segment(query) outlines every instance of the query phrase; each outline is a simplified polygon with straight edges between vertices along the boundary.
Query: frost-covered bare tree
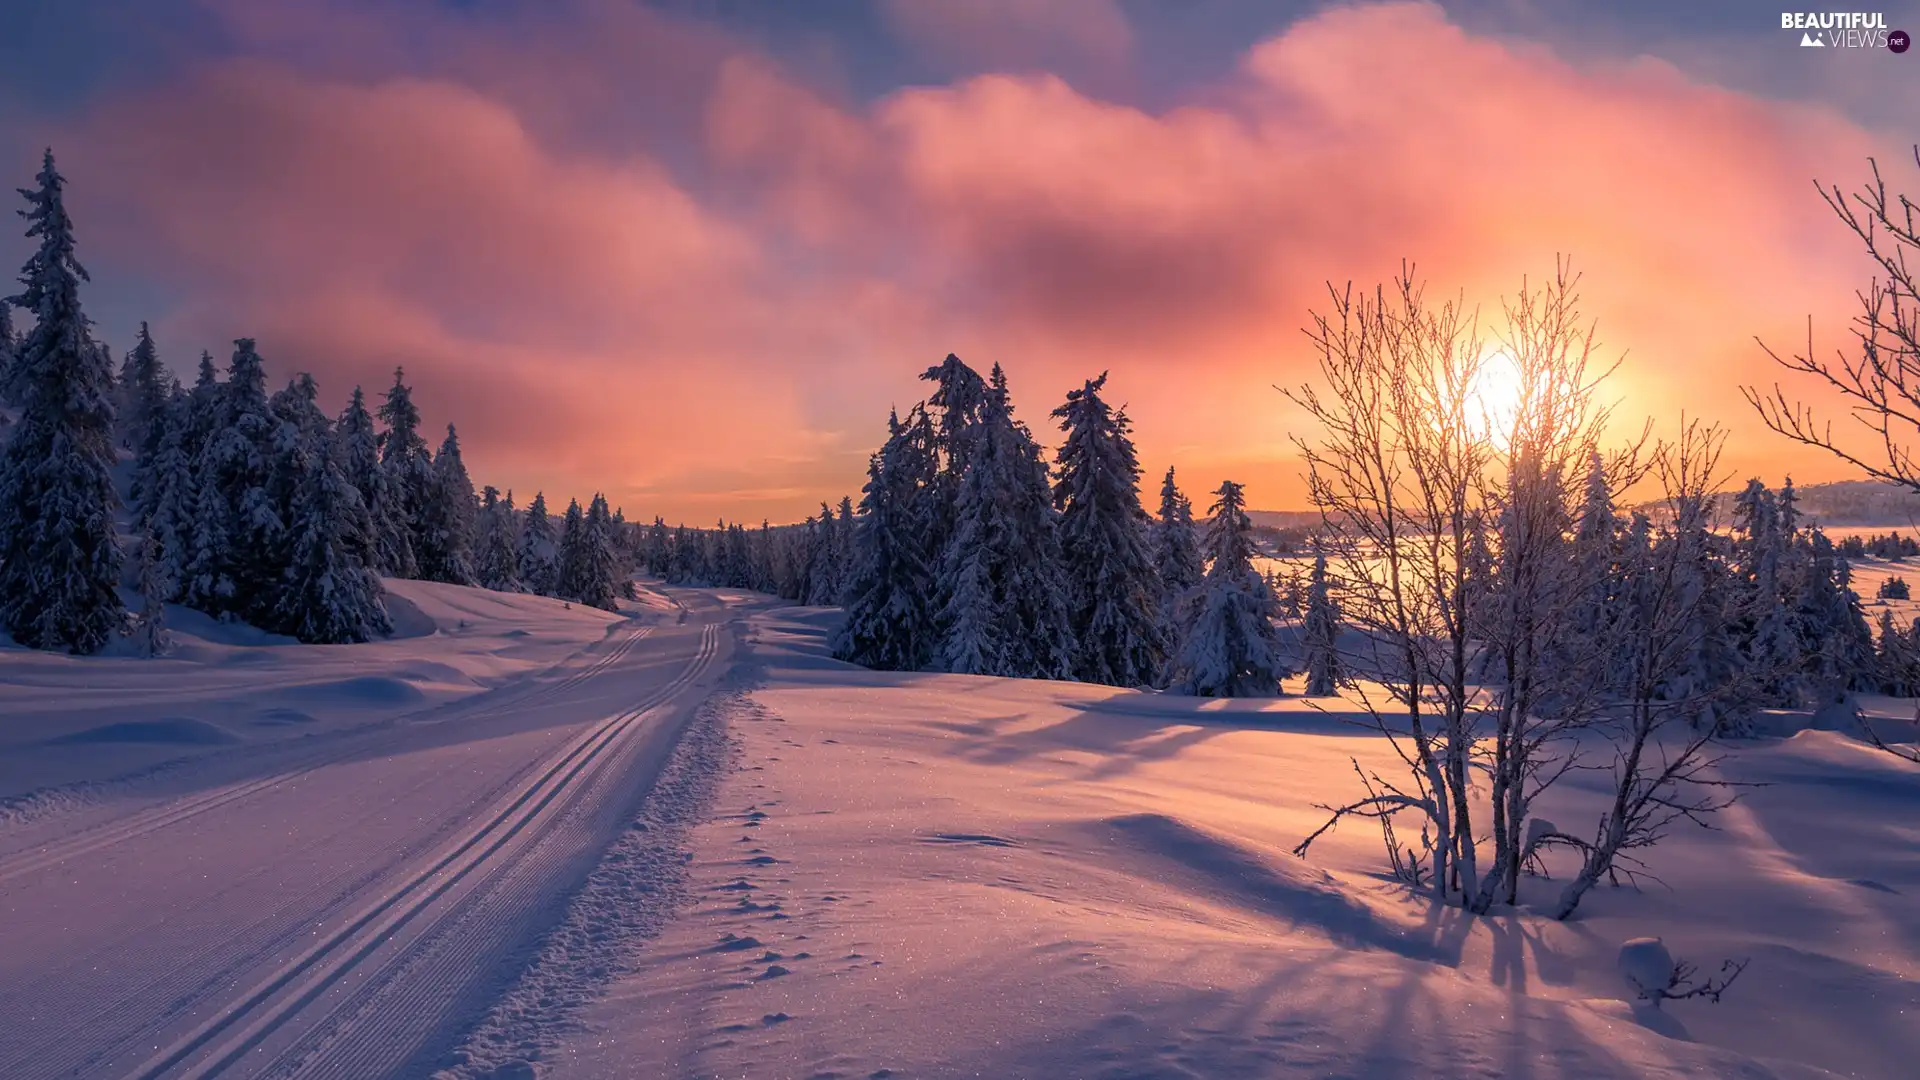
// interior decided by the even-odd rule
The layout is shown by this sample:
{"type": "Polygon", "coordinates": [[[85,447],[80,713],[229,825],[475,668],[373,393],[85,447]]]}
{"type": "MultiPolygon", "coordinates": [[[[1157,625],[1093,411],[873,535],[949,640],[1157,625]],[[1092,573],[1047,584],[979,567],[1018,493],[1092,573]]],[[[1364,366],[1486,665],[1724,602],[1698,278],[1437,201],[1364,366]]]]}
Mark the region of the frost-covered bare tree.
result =
{"type": "Polygon", "coordinates": [[[1535,797],[1580,763],[1578,740],[1609,705],[1617,636],[1588,616],[1591,597],[1609,592],[1614,571],[1608,561],[1582,558],[1574,543],[1576,536],[1613,531],[1607,492],[1590,499],[1585,489],[1595,486],[1617,492],[1639,480],[1642,438],[1604,454],[1602,444],[1611,411],[1596,399],[1599,389],[1618,364],[1601,363],[1593,326],[1582,322],[1576,277],[1563,261],[1553,279],[1537,289],[1525,288],[1505,307],[1500,356],[1511,365],[1515,391],[1506,432],[1490,431],[1496,459],[1480,499],[1495,521],[1491,592],[1470,626],[1491,658],[1487,716],[1492,741],[1482,754],[1489,782],[1491,863],[1468,907],[1483,912],[1499,901],[1514,903],[1525,854],[1525,824],[1535,797]]]}
{"type": "MultiPolygon", "coordinates": [[[[1329,821],[1295,849],[1303,856],[1317,837],[1349,815],[1379,820],[1397,873],[1476,913],[1513,898],[1526,853],[1526,822],[1533,800],[1578,762],[1575,737],[1602,715],[1608,692],[1607,647],[1574,614],[1595,583],[1582,580],[1567,546],[1580,512],[1580,477],[1598,452],[1608,416],[1594,396],[1611,367],[1596,362],[1597,342],[1580,321],[1576,277],[1563,265],[1551,281],[1509,302],[1499,347],[1479,336],[1476,317],[1455,301],[1430,308],[1407,270],[1393,288],[1362,296],[1333,290],[1333,311],[1309,327],[1326,387],[1285,391],[1324,429],[1318,440],[1299,440],[1330,556],[1341,565],[1342,613],[1363,642],[1352,685],[1362,707],[1408,768],[1402,779],[1363,771],[1365,797],[1329,810],[1329,821]],[[1411,813],[1421,824],[1420,850],[1398,843],[1393,823],[1411,813]],[[1511,381],[1511,401],[1493,402],[1488,379],[1511,381]],[[1509,413],[1490,418],[1494,403],[1509,413]],[[1490,807],[1483,827],[1474,816],[1490,807]]],[[[1614,456],[1608,475],[1623,485],[1636,476],[1631,448],[1614,456]]]]}
{"type": "Polygon", "coordinates": [[[1564,887],[1553,909],[1554,918],[1568,919],[1586,893],[1603,880],[1633,879],[1646,873],[1638,854],[1684,822],[1706,825],[1710,816],[1736,800],[1739,786],[1716,775],[1718,725],[1699,719],[1716,715],[1718,701],[1740,695],[1766,674],[1749,666],[1724,679],[1701,678],[1703,657],[1728,614],[1709,585],[1712,494],[1725,479],[1717,470],[1724,433],[1719,427],[1683,420],[1679,437],[1654,449],[1653,466],[1665,493],[1666,522],[1656,537],[1642,517],[1624,544],[1604,642],[1619,688],[1599,721],[1612,749],[1610,798],[1590,838],[1559,832],[1551,823],[1538,819],[1528,834],[1528,859],[1543,847],[1566,846],[1580,854],[1581,867],[1564,887]]]}
{"type": "MultiPolygon", "coordinates": [[[[1904,193],[1890,195],[1876,160],[1868,159],[1873,180],[1862,190],[1849,194],[1836,185],[1818,184],[1822,199],[1862,244],[1878,271],[1867,287],[1857,294],[1861,308],[1851,328],[1854,344],[1828,359],[1815,354],[1810,321],[1806,352],[1784,357],[1760,341],[1761,348],[1785,370],[1811,378],[1839,397],[1842,407],[1856,425],[1853,439],[1836,434],[1831,420],[1820,418],[1813,407],[1791,396],[1777,381],[1768,391],[1748,385],[1741,391],[1770,429],[1801,444],[1826,451],[1874,478],[1920,493],[1920,460],[1916,460],[1914,440],[1920,437],[1920,290],[1908,261],[1910,252],[1920,251],[1920,207],[1904,193]]],[[[1920,747],[1889,743],[1865,725],[1869,742],[1897,756],[1920,764],[1920,747]]],[[[1915,161],[1920,164],[1920,146],[1915,146],[1915,161]]]]}
{"type": "Polygon", "coordinates": [[[1295,849],[1302,856],[1321,833],[1349,815],[1378,819],[1398,874],[1445,901],[1479,893],[1479,879],[1470,792],[1477,717],[1469,616],[1473,587],[1466,560],[1483,477],[1492,463],[1492,446],[1471,420],[1472,391],[1487,356],[1473,316],[1457,301],[1430,308],[1407,266],[1391,291],[1379,286],[1371,295],[1330,287],[1331,312],[1315,315],[1307,333],[1317,350],[1324,389],[1312,385],[1282,390],[1323,428],[1318,440],[1296,439],[1308,466],[1309,496],[1322,515],[1323,547],[1343,584],[1342,612],[1361,643],[1353,660],[1366,671],[1353,685],[1354,697],[1408,768],[1404,779],[1363,773],[1367,797],[1332,810],[1330,821],[1295,849]],[[1398,844],[1393,823],[1409,811],[1420,819],[1420,851],[1398,844]]]}

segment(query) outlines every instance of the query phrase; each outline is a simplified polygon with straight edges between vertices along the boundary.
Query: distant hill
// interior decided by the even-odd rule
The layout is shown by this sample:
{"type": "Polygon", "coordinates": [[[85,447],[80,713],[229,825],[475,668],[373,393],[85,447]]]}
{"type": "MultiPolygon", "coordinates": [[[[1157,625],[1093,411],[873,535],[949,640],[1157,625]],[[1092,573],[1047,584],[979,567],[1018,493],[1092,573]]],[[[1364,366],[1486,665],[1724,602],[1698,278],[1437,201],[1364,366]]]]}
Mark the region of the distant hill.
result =
{"type": "MultiPolygon", "coordinates": [[[[1920,493],[1874,480],[1852,480],[1796,487],[1797,503],[1805,523],[1833,527],[1868,527],[1909,528],[1920,527],[1920,493]]],[[[1317,510],[1248,510],[1247,515],[1255,526],[1268,529],[1316,531],[1321,523],[1317,510]]],[[[1730,520],[1737,488],[1714,495],[1716,516],[1723,523],[1730,520]]],[[[1661,506],[1656,500],[1632,508],[1654,510],[1661,506]]]]}
{"type": "Polygon", "coordinates": [[[1313,510],[1248,510],[1246,513],[1251,523],[1257,528],[1265,528],[1289,530],[1317,530],[1321,523],[1320,511],[1313,510]]]}
{"type": "MultiPolygon", "coordinates": [[[[1909,528],[1920,524],[1920,493],[1878,481],[1856,480],[1796,487],[1797,505],[1805,523],[1833,527],[1890,527],[1909,528]]],[[[1719,493],[1715,497],[1716,518],[1724,523],[1731,520],[1734,499],[1739,489],[1719,493]]]]}

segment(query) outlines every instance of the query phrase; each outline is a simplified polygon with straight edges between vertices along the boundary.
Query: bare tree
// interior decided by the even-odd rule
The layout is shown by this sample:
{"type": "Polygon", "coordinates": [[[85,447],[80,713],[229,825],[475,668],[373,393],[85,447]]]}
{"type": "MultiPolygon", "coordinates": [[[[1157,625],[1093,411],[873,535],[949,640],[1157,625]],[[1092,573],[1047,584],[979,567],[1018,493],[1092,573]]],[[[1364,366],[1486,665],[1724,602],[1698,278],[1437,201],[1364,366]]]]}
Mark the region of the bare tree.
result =
{"type": "MultiPolygon", "coordinates": [[[[1513,899],[1526,854],[1526,822],[1533,800],[1577,763],[1576,734],[1600,716],[1607,689],[1605,650],[1570,618],[1575,598],[1592,585],[1572,573],[1564,542],[1577,511],[1566,477],[1596,454],[1609,415],[1594,394],[1612,367],[1596,364],[1592,329],[1581,329],[1576,278],[1563,263],[1553,280],[1506,305],[1508,329],[1497,352],[1478,336],[1475,318],[1455,302],[1430,310],[1405,270],[1392,293],[1377,288],[1372,298],[1334,290],[1331,316],[1316,315],[1308,334],[1320,352],[1326,395],[1311,387],[1283,391],[1322,424],[1320,441],[1296,440],[1308,465],[1310,495],[1322,514],[1328,554],[1342,562],[1343,614],[1368,645],[1348,685],[1409,770],[1403,782],[1362,771],[1366,797],[1329,810],[1329,821],[1295,848],[1303,856],[1318,837],[1348,815],[1380,819],[1397,874],[1477,913],[1513,899]],[[1500,351],[1517,370],[1518,388],[1509,430],[1493,430],[1477,412],[1480,381],[1500,351]],[[1422,853],[1398,845],[1392,821],[1407,811],[1421,816],[1422,853]],[[1489,777],[1491,812],[1486,836],[1473,823],[1476,772],[1489,777]],[[1480,871],[1480,846],[1491,839],[1491,863],[1480,871]],[[1497,543],[1487,548],[1490,521],[1497,543]]],[[[1637,446],[1613,456],[1618,483],[1636,478],[1637,446]]]]}
{"type": "MultiPolygon", "coordinates": [[[[1857,350],[1837,352],[1832,360],[1815,356],[1810,318],[1806,352],[1783,358],[1761,340],[1760,346],[1776,363],[1794,373],[1813,377],[1839,396],[1846,412],[1859,427],[1855,440],[1838,438],[1830,420],[1820,420],[1811,406],[1788,396],[1778,381],[1767,393],[1748,385],[1741,391],[1770,429],[1801,444],[1824,450],[1871,477],[1920,493],[1920,462],[1915,459],[1914,439],[1920,436],[1920,293],[1908,263],[1908,252],[1920,249],[1920,223],[1914,202],[1904,193],[1890,196],[1876,160],[1869,159],[1873,182],[1853,195],[1817,182],[1823,200],[1862,244],[1879,271],[1866,289],[1856,294],[1862,307],[1851,328],[1857,350]]],[[[1896,756],[1920,764],[1920,748],[1890,744],[1863,722],[1868,742],[1896,756]]],[[[1920,163],[1920,146],[1915,147],[1916,163],[1920,163]]]]}
{"type": "Polygon", "coordinates": [[[1349,679],[1354,696],[1408,769],[1400,782],[1362,770],[1365,798],[1329,810],[1329,821],[1294,849],[1303,857],[1317,837],[1350,815],[1378,819],[1400,876],[1445,902],[1480,890],[1469,786],[1476,722],[1468,609],[1473,587],[1465,554],[1478,521],[1477,484],[1492,460],[1489,442],[1473,428],[1470,393],[1487,358],[1474,318],[1457,301],[1429,309],[1407,266],[1391,291],[1377,287],[1371,296],[1329,286],[1331,314],[1315,314],[1307,334],[1318,350],[1325,388],[1281,389],[1323,427],[1318,442],[1295,438],[1308,467],[1309,495],[1321,515],[1324,548],[1343,585],[1342,614],[1364,643],[1357,659],[1370,681],[1349,679]],[[1419,815],[1422,851],[1401,853],[1392,823],[1407,811],[1419,815]]]}
{"type": "Polygon", "coordinates": [[[1735,802],[1741,786],[1717,775],[1716,724],[1698,722],[1715,704],[1757,677],[1750,669],[1725,682],[1700,678],[1701,653],[1727,616],[1708,589],[1711,494],[1724,479],[1716,470],[1724,433],[1719,427],[1684,421],[1679,439],[1655,449],[1653,464],[1666,494],[1668,521],[1658,536],[1636,537],[1623,554],[1624,570],[1606,640],[1622,682],[1600,725],[1613,746],[1611,798],[1590,840],[1560,832],[1545,823],[1528,837],[1527,857],[1556,844],[1577,850],[1582,867],[1563,889],[1552,913],[1559,920],[1571,916],[1586,893],[1601,881],[1635,880],[1647,872],[1637,853],[1657,843],[1682,821],[1710,827],[1709,816],[1735,802]]]}

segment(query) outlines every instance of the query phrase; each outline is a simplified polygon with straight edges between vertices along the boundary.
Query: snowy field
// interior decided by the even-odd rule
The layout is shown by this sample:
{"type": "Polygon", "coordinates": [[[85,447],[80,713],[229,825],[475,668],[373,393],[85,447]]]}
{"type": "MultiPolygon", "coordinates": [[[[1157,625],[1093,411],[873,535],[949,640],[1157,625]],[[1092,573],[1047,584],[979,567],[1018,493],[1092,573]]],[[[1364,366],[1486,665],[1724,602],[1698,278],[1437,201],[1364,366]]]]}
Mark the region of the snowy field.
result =
{"type": "MultiPolygon", "coordinates": [[[[825,658],[822,612],[788,608],[755,619],[749,643],[763,685],[731,715],[744,763],[723,783],[714,820],[695,831],[691,911],[668,928],[570,1035],[540,1034],[540,1075],[579,1080],[643,1077],[1366,1078],[1912,1077],[1920,1038],[1920,772],[1828,731],[1741,745],[1726,772],[1763,783],[1712,832],[1682,831],[1650,857],[1670,888],[1601,889],[1570,925],[1524,914],[1478,919],[1435,908],[1381,878],[1378,833],[1346,826],[1306,863],[1285,854],[1354,783],[1349,758],[1379,762],[1379,742],[1296,698],[1267,703],[1204,701],[1066,684],[863,672],[825,658]],[[1722,1003],[1674,1002],[1657,1012],[1630,1006],[1614,959],[1623,940],[1653,935],[1709,971],[1728,958],[1752,962],[1722,1003]]],[[[1573,822],[1598,792],[1574,783],[1546,813],[1573,822]]]]}
{"type": "Polygon", "coordinates": [[[496,997],[500,984],[634,819],[688,719],[729,669],[734,640],[728,611],[703,595],[687,598],[693,609],[654,594],[618,615],[567,608],[560,602],[409,582],[395,583],[392,601],[406,637],[364,645],[317,647],[223,639],[210,624],[169,661],[64,657],[0,650],[8,767],[17,780],[63,777],[63,786],[16,797],[0,838],[0,1077],[422,1077],[496,997]]]}
{"type": "MultiPolygon", "coordinates": [[[[1526,881],[1521,913],[1479,919],[1429,905],[1383,877],[1377,831],[1344,825],[1303,861],[1286,853],[1356,787],[1350,759],[1384,764],[1381,741],[1306,700],[1211,701],[1064,683],[870,672],[828,659],[823,635],[838,614],[721,590],[648,591],[620,616],[448,586],[394,583],[404,637],[359,647],[244,642],[186,622],[176,660],[85,659],[0,649],[4,760],[14,793],[55,774],[60,790],[16,797],[0,838],[0,1077],[392,1077],[449,1080],[774,1078],[1500,1078],[1909,1077],[1920,1054],[1920,771],[1786,713],[1771,718],[1789,736],[1737,743],[1724,775],[1760,784],[1710,832],[1682,829],[1648,858],[1666,886],[1596,890],[1567,925],[1529,913],[1558,883],[1526,881]],[[1723,1001],[1633,1007],[1614,962],[1622,941],[1648,935],[1710,972],[1729,958],[1751,963],[1723,1001]]],[[[1540,811],[1565,825],[1591,820],[1601,787],[1573,778],[1540,811]]],[[[1910,735],[1911,701],[1867,699],[1894,734],[1910,735]]]]}
{"type": "MultiPolygon", "coordinates": [[[[562,661],[627,623],[621,616],[556,600],[409,580],[387,580],[387,603],[397,630],[393,640],[361,645],[305,645],[170,605],[166,616],[177,644],[169,658],[87,657],[0,647],[0,817],[20,815],[89,789],[85,782],[132,776],[209,755],[247,756],[264,744],[307,739],[471,696],[562,661]]],[[[649,593],[634,610],[645,619],[673,615],[668,600],[649,593]]]]}

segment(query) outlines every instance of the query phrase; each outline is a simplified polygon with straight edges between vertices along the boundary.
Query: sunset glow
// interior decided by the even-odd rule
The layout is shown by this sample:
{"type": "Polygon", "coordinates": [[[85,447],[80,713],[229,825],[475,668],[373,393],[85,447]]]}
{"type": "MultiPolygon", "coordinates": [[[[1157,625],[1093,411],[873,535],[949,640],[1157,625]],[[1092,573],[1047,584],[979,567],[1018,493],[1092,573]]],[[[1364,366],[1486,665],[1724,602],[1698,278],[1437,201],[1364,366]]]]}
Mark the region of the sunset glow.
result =
{"type": "MultiPolygon", "coordinates": [[[[1818,348],[1837,347],[1868,269],[1812,183],[1860,184],[1873,154],[1898,184],[1912,172],[1900,118],[1917,92],[1894,56],[1801,56],[1770,18],[1677,24],[1502,23],[1503,4],[1349,3],[1293,12],[1203,4],[1185,16],[1108,2],[995,4],[991,20],[962,4],[885,2],[857,20],[791,30],[781,5],[747,4],[723,20],[679,14],[696,6],[577,0],[551,5],[168,0],[139,16],[156,46],[116,78],[84,80],[58,101],[23,92],[0,116],[0,160],[24,181],[45,144],[58,147],[96,285],[86,303],[118,355],[144,318],[176,371],[243,334],[257,338],[272,381],[310,368],[331,402],[406,365],[431,425],[459,417],[475,475],[504,488],[606,492],[632,515],[789,521],[858,487],[887,408],[920,399],[919,372],[951,350],[984,369],[1001,362],[1030,420],[1101,369],[1135,421],[1145,466],[1243,480],[1254,507],[1302,506],[1300,467],[1285,437],[1299,420],[1273,388],[1305,379],[1313,357],[1300,332],[1332,283],[1372,287],[1411,259],[1430,288],[1497,314],[1500,298],[1570,255],[1609,354],[1628,356],[1613,387],[1625,417],[1687,403],[1731,427],[1730,466],[1809,482],[1848,475],[1838,463],[1799,454],[1761,428],[1734,388],[1774,377],[1755,341],[1797,343],[1813,315],[1818,348]]],[[[76,23],[64,45],[76,70],[119,71],[111,43],[87,38],[76,23]]],[[[7,79],[30,80],[50,60],[6,54],[7,79]]],[[[26,242],[14,235],[0,253],[18,265],[26,242]]]]}
{"type": "Polygon", "coordinates": [[[1522,372],[1514,358],[1506,351],[1493,351],[1482,361],[1468,390],[1470,421],[1494,443],[1502,445],[1510,438],[1521,408],[1524,389],[1522,372]]]}

